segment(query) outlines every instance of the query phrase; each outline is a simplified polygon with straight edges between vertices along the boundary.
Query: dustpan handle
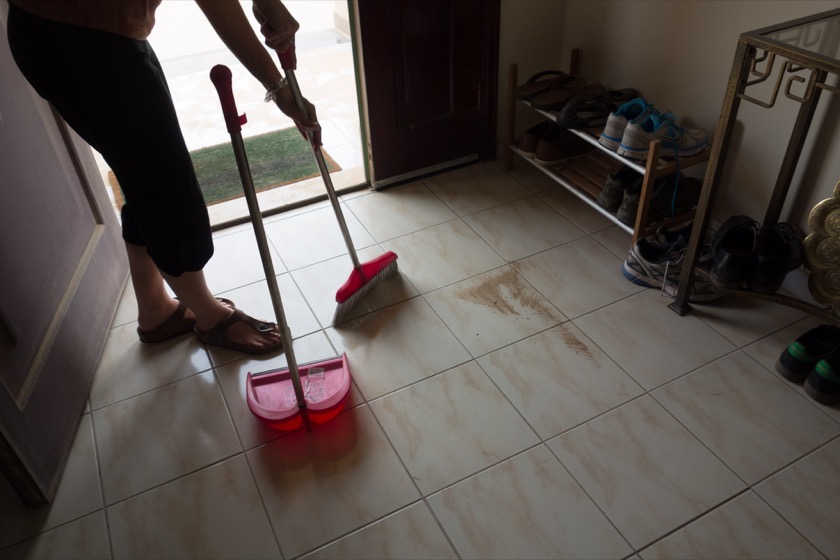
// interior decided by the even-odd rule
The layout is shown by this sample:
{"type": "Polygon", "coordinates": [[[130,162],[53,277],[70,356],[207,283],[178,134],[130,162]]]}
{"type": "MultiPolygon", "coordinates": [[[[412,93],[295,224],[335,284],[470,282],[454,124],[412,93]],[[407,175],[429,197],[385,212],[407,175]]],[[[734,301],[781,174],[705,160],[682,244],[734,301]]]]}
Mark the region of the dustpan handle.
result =
{"type": "Polygon", "coordinates": [[[232,74],[229,68],[223,65],[216,65],[211,70],[210,77],[218,93],[222,108],[223,114],[227,127],[227,131],[232,134],[241,132],[241,126],[247,122],[247,118],[244,113],[239,117],[231,86],[232,74]]]}
{"type": "Polygon", "coordinates": [[[301,410],[305,427],[309,430],[309,420],[306,409],[306,402],[300,379],[292,343],[292,337],[285,315],[267,240],[256,194],[241,134],[241,125],[246,121],[245,116],[238,117],[231,86],[232,76],[230,69],[223,65],[216,65],[211,69],[210,78],[218,92],[228,130],[231,136],[231,141],[254,231],[276,317],[280,327],[281,336],[298,405],[301,410]]]}

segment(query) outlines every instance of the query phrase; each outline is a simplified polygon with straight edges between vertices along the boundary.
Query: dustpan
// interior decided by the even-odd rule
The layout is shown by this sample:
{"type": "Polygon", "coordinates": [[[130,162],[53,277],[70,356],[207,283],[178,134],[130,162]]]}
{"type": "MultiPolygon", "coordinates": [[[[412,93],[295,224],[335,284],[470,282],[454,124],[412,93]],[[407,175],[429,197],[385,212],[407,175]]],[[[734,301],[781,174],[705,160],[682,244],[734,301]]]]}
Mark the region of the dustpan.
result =
{"type": "Polygon", "coordinates": [[[246,398],[249,408],[256,417],[274,429],[291,430],[302,426],[309,430],[312,423],[323,423],[336,416],[341,410],[350,388],[350,373],[345,355],[329,360],[308,364],[299,368],[295,358],[291,333],[287,323],[250,170],[241,134],[241,125],[248,121],[244,115],[238,115],[232,91],[230,69],[223,65],[216,65],[211,69],[210,78],[217,90],[231,141],[262,262],[289,368],[247,375],[246,384],[246,398]]]}
{"type": "MultiPolygon", "coordinates": [[[[279,369],[255,374],[248,373],[246,384],[246,397],[248,406],[254,415],[271,428],[283,431],[298,429],[303,425],[301,416],[297,414],[298,406],[294,386],[289,369],[279,369]]],[[[350,386],[350,375],[345,354],[335,359],[311,364],[299,365],[298,370],[306,404],[307,415],[313,424],[325,423],[335,417],[343,409],[350,386]]]]}

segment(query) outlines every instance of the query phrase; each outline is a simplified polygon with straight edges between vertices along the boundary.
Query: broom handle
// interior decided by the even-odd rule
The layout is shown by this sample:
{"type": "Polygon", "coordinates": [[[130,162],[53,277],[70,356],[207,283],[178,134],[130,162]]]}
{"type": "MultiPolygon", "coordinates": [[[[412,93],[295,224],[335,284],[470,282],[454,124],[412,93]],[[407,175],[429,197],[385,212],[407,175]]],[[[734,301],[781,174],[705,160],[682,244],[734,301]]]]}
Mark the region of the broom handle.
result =
{"type": "Polygon", "coordinates": [[[231,136],[234,153],[250,215],[276,317],[281,329],[281,336],[288,363],[297,403],[301,411],[306,430],[310,429],[308,416],[306,412],[306,402],[300,379],[292,342],[291,332],[286,319],[278,286],[255,190],[241,134],[241,125],[247,121],[245,115],[238,115],[231,87],[231,71],[226,66],[216,65],[211,69],[210,77],[219,95],[227,128],[231,136]]]}
{"type": "MultiPolygon", "coordinates": [[[[325,184],[328,196],[336,216],[342,234],[354,267],[360,274],[362,269],[336,193],[330,177],[330,173],[325,161],[320,145],[314,143],[311,134],[307,132],[307,137],[312,148],[319,171],[325,184]]],[[[298,108],[309,118],[295,74],[296,60],[294,44],[288,50],[278,54],[285,76],[298,108]]]]}

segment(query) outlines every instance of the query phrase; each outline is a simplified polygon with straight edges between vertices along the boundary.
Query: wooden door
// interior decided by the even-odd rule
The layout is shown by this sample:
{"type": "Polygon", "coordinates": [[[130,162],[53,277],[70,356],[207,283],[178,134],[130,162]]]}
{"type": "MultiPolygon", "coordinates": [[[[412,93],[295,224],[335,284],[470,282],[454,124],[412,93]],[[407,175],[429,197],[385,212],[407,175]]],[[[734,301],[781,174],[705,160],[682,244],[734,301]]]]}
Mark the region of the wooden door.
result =
{"type": "Polygon", "coordinates": [[[357,0],[363,90],[368,128],[372,183],[376,187],[435,171],[470,160],[495,158],[497,69],[498,63],[499,0],[357,0]]]}
{"type": "Polygon", "coordinates": [[[8,3],[0,3],[0,224],[0,435],[0,470],[27,503],[44,503],[52,498],[70,450],[118,300],[127,279],[127,261],[115,213],[111,208],[89,147],[70,131],[49,105],[30,88],[12,60],[6,37],[8,3]]]}

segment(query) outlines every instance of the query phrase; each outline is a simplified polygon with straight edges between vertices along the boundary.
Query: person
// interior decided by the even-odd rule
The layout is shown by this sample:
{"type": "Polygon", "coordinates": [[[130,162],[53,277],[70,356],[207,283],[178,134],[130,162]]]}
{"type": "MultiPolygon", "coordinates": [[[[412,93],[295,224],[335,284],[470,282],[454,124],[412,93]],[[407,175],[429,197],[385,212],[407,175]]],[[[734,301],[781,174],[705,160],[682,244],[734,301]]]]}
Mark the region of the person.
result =
{"type": "MultiPolygon", "coordinates": [[[[283,348],[277,325],[256,320],[235,307],[230,301],[213,297],[202,271],[214,252],[208,212],[183,137],[161,65],[147,39],[155,23],[155,10],[163,0],[10,0],[7,32],[12,55],[19,69],[38,94],[52,104],[69,126],[102,155],[115,173],[126,201],[121,211],[122,233],[138,307],[138,334],[142,342],[159,342],[193,331],[200,341],[249,353],[267,353],[283,348]],[[165,284],[169,285],[177,298],[170,297],[165,284]]],[[[267,99],[293,120],[301,132],[320,144],[320,131],[314,106],[304,99],[305,114],[298,107],[267,47],[280,53],[294,47],[294,37],[300,26],[279,0],[253,0],[252,12],[260,26],[261,41],[238,0],[195,0],[221,40],[253,76],[267,88],[267,99]]]]}

